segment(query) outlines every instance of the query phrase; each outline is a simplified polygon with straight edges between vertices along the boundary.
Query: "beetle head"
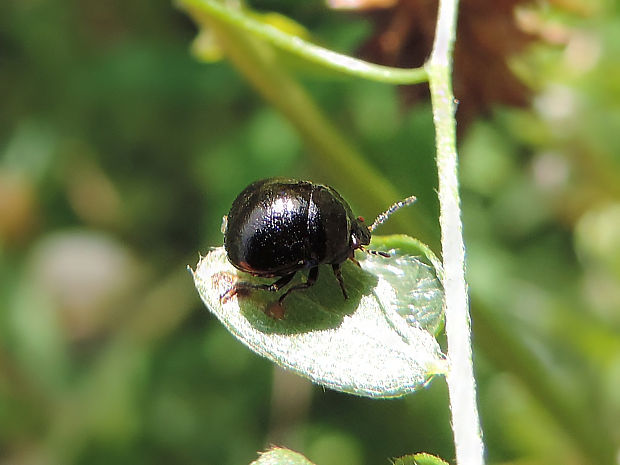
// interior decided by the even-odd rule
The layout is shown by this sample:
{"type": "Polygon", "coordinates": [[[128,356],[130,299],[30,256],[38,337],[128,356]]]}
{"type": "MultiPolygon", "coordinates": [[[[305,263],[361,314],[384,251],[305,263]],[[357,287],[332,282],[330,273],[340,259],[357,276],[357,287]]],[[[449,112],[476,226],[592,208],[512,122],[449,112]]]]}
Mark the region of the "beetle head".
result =
{"type": "Polygon", "coordinates": [[[363,222],[363,218],[360,217],[355,219],[352,223],[351,228],[351,244],[353,249],[358,249],[364,246],[369,244],[371,239],[371,234],[369,229],[363,222]]]}

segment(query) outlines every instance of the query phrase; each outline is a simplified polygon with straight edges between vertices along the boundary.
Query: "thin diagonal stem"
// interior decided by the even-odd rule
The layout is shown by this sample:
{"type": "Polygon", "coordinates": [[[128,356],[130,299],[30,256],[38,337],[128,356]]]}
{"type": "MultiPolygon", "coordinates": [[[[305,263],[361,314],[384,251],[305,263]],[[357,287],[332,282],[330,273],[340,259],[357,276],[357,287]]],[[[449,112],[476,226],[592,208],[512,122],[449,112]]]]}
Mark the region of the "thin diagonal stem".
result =
{"type": "Polygon", "coordinates": [[[323,48],[296,36],[286,33],[267,23],[257,20],[240,10],[236,10],[228,7],[216,0],[179,0],[179,4],[184,8],[203,12],[218,20],[250,33],[255,37],[260,38],[283,50],[290,52],[309,61],[342,73],[374,81],[395,84],[414,84],[424,82],[429,79],[425,68],[402,69],[374,64],[323,48]]]}

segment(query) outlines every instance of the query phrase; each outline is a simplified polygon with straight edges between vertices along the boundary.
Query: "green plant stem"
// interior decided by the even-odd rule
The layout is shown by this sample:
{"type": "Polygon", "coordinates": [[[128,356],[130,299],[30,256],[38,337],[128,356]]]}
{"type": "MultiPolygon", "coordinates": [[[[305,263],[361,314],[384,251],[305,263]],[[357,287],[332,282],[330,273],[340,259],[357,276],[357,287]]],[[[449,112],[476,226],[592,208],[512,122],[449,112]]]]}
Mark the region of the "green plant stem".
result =
{"type": "Polygon", "coordinates": [[[450,368],[446,377],[449,392],[457,465],[482,465],[484,461],[484,450],[476,400],[476,388],[473,370],[471,342],[471,331],[465,275],[465,251],[463,238],[457,168],[455,102],[451,84],[452,54],[456,28],[458,0],[440,0],[435,39],[432,54],[427,65],[436,133],[437,161],[439,181],[438,186],[442,251],[444,267],[444,285],[446,304],[446,330],[450,368]]]}
{"type": "Polygon", "coordinates": [[[201,11],[220,22],[252,34],[253,37],[260,38],[279,48],[322,66],[351,76],[355,76],[374,81],[395,84],[413,84],[427,81],[428,77],[425,68],[403,69],[377,65],[329,50],[311,43],[299,37],[284,32],[269,24],[260,21],[240,11],[229,8],[216,0],[179,0],[179,4],[185,9],[201,11]]]}

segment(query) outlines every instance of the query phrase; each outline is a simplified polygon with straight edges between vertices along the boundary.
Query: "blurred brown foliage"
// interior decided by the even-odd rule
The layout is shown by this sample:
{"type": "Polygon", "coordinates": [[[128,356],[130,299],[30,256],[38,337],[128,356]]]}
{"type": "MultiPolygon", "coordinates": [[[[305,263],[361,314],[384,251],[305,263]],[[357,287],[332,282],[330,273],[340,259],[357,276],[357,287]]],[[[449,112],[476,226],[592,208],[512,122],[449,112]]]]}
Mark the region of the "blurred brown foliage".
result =
{"type": "MultiPolygon", "coordinates": [[[[467,0],[460,3],[454,66],[454,90],[457,100],[462,98],[457,115],[460,131],[466,128],[477,116],[486,114],[496,105],[524,106],[529,102],[530,90],[511,70],[506,60],[525,49],[535,37],[521,29],[515,18],[515,8],[529,1],[525,0],[467,0]]],[[[374,23],[375,31],[362,47],[361,53],[366,59],[389,66],[408,67],[421,67],[429,55],[432,47],[438,3],[434,0],[399,0],[388,8],[374,8],[366,11],[366,2],[359,2],[357,9],[364,10],[374,23]]],[[[408,86],[401,89],[404,101],[407,106],[429,97],[425,86],[408,86]]]]}

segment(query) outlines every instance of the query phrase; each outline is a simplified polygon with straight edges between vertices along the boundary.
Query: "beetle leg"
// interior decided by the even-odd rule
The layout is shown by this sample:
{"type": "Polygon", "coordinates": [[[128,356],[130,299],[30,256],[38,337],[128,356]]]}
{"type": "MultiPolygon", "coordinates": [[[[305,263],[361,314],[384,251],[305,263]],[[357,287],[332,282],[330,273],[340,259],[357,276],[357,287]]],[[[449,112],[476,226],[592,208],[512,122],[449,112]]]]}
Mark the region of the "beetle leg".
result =
{"type": "Polygon", "coordinates": [[[296,273],[296,272],[280,277],[278,280],[271,284],[258,284],[246,282],[238,282],[220,298],[226,301],[238,294],[243,294],[248,291],[253,290],[265,290],[273,292],[277,291],[286,285],[292,280],[296,273]]]}
{"type": "Polygon", "coordinates": [[[270,285],[262,285],[265,287],[260,287],[260,288],[275,292],[286,285],[292,280],[296,273],[297,272],[293,272],[280,278],[272,284],[270,285]]]}
{"type": "MultiPolygon", "coordinates": [[[[348,297],[345,287],[343,278],[341,272],[341,265],[339,264],[332,264],[332,266],[334,273],[337,278],[345,300],[349,298],[348,297]]],[[[356,262],[358,265],[359,267],[359,263],[356,262]]]]}
{"type": "MultiPolygon", "coordinates": [[[[350,250],[350,255],[349,253],[348,259],[352,261],[354,263],[359,267],[361,268],[361,266],[359,262],[355,257],[355,249],[351,249],[353,250],[350,250]]],[[[361,247],[357,247],[361,250],[365,250],[361,247]]]]}
{"type": "Polygon", "coordinates": [[[304,289],[310,287],[315,284],[318,278],[319,269],[317,265],[316,267],[311,268],[308,275],[307,281],[296,285],[288,289],[279,299],[279,303],[282,304],[284,298],[288,296],[292,291],[304,289]]]}

